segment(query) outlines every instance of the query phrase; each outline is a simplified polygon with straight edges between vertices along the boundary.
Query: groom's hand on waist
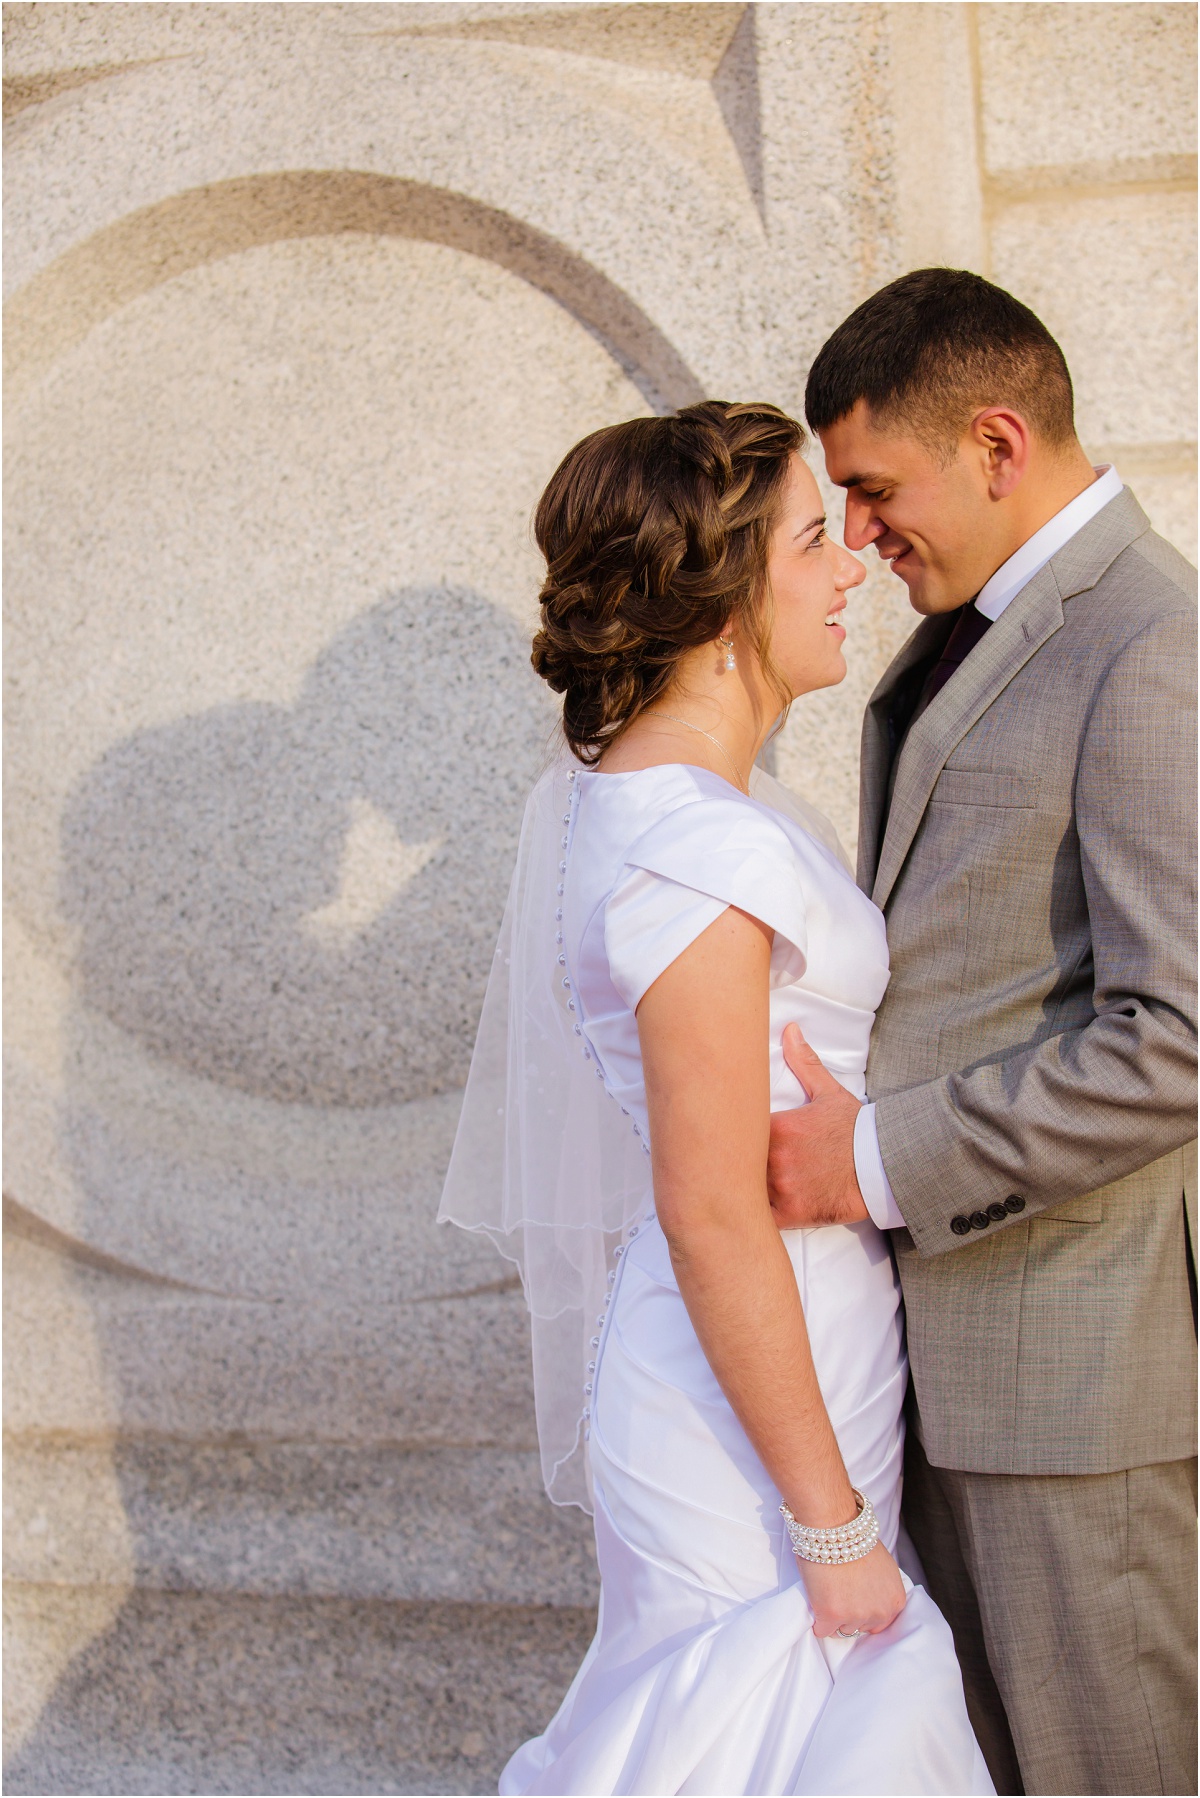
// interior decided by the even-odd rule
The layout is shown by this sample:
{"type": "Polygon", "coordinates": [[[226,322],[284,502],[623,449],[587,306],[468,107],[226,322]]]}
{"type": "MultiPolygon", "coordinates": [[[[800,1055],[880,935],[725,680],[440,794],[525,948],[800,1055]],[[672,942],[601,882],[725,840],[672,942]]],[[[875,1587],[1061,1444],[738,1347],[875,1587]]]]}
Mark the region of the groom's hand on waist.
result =
{"type": "Polygon", "coordinates": [[[809,1103],[797,1109],[772,1113],[768,1171],[768,1190],[775,1220],[781,1229],[862,1221],[869,1215],[857,1182],[854,1159],[854,1125],[861,1103],[827,1071],[796,1025],[790,1024],[783,1033],[783,1057],[808,1096],[809,1103]]]}

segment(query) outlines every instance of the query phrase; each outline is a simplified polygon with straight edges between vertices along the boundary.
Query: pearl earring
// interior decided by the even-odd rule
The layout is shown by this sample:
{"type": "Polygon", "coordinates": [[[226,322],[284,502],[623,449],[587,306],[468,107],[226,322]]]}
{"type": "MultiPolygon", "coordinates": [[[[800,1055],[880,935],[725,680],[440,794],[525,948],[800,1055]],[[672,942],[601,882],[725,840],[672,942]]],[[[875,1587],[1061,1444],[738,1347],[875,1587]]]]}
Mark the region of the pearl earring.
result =
{"type": "Polygon", "coordinates": [[[733,637],[718,636],[717,643],[724,652],[724,669],[729,672],[736,670],[736,660],[733,647],[733,637]]]}

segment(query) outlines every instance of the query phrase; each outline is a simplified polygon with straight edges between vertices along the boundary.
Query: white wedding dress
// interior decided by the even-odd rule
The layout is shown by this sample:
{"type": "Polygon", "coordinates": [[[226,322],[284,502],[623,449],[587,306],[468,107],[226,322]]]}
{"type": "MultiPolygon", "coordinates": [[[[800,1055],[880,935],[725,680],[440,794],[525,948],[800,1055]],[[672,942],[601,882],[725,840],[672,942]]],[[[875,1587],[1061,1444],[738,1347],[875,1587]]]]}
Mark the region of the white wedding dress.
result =
{"type": "MultiPolygon", "coordinates": [[[[673,1276],[665,1239],[652,1215],[627,1230],[587,1379],[591,1472],[602,1596],[596,1637],[554,1720],[511,1758],[500,1781],[502,1794],[991,1794],[994,1790],[967,1718],[950,1629],[923,1588],[911,1587],[905,1611],[881,1636],[820,1641],[778,1509],[779,1496],[707,1364],[673,1276]]],[[[644,1143],[649,1131],[634,1010],[653,980],[730,904],[774,929],[770,1000],[772,1109],[802,1104],[804,1095],[782,1059],[781,1032],[794,1019],[832,1073],[861,1097],[872,1019],[889,977],[884,922],[813,821],[776,783],[758,775],[751,799],[714,774],[679,763],[620,775],[579,769],[572,777],[560,872],[561,965],[581,1045],[644,1143]]],[[[887,1241],[870,1223],[785,1233],[824,1399],[852,1481],[872,1498],[886,1545],[897,1550],[906,1369],[899,1291],[887,1241]]]]}

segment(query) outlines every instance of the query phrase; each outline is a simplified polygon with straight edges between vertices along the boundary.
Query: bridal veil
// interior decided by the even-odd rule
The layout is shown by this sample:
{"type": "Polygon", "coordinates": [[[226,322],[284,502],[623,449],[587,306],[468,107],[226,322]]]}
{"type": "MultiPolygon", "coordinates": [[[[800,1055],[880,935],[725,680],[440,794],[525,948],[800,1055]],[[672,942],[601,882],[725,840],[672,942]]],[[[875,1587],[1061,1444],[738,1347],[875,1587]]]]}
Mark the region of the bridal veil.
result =
{"type": "Polygon", "coordinates": [[[627,1117],[607,1091],[565,980],[562,956],[562,895],[577,763],[564,753],[539,779],[526,805],[517,860],[493,962],[438,1219],[486,1233],[519,1270],[531,1319],[535,1403],[543,1479],[552,1501],[592,1508],[587,1446],[591,1375],[618,1253],[631,1227],[653,1211],[650,1162],[627,1117]]]}

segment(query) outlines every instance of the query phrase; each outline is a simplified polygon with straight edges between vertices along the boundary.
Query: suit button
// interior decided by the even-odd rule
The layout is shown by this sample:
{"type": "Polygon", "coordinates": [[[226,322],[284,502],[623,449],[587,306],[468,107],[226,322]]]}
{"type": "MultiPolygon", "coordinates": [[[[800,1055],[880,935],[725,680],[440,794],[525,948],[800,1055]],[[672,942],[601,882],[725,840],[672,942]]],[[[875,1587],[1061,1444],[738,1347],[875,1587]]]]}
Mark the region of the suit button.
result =
{"type": "Polygon", "coordinates": [[[994,1221],[999,1221],[1005,1219],[1008,1215],[1006,1206],[1003,1202],[996,1201],[988,1205],[987,1210],[987,1215],[994,1221]]]}
{"type": "Polygon", "coordinates": [[[977,1230],[984,1230],[988,1228],[991,1220],[985,1211],[980,1210],[971,1214],[970,1219],[970,1223],[971,1227],[977,1230]]]}
{"type": "Polygon", "coordinates": [[[962,1215],[955,1215],[950,1222],[950,1227],[953,1233],[960,1236],[968,1234],[971,1227],[968,1218],[962,1215]]]}
{"type": "Polygon", "coordinates": [[[1015,1215],[1026,1209],[1026,1200],[1019,1195],[1009,1194],[1004,1203],[1005,1212],[1015,1215]]]}

